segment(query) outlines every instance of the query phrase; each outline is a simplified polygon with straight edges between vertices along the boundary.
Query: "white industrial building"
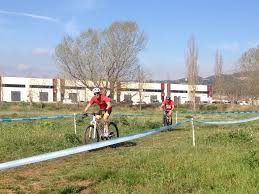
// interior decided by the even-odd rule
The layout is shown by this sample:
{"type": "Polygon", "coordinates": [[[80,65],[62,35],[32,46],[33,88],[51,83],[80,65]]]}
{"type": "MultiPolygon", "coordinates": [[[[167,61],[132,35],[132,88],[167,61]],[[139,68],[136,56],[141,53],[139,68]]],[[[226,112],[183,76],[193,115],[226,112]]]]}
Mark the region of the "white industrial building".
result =
{"type": "MultiPolygon", "coordinates": [[[[78,82],[60,79],[31,78],[15,77],[0,77],[0,100],[8,102],[17,102],[21,101],[26,102],[65,102],[63,103],[84,102],[89,101],[93,95],[91,90],[94,86],[87,88],[78,82]]],[[[182,104],[189,101],[189,92],[188,85],[184,84],[173,84],[166,82],[151,82],[147,83],[127,82],[123,82],[115,88],[114,100],[118,102],[125,101],[131,101],[135,102],[142,101],[146,103],[151,103],[154,101],[161,102],[165,96],[170,95],[172,99],[178,100],[178,102],[182,104]]],[[[204,101],[209,102],[211,98],[211,86],[203,85],[197,85],[196,90],[196,95],[197,101],[204,101]]]]}

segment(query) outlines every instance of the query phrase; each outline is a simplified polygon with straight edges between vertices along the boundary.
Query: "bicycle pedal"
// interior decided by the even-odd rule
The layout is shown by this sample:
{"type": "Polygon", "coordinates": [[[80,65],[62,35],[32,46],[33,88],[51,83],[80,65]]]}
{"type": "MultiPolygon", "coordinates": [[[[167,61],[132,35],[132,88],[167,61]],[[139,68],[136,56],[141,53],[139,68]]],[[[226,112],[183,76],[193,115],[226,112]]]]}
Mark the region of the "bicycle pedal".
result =
{"type": "Polygon", "coordinates": [[[114,132],[110,132],[109,134],[109,138],[113,137],[115,135],[114,132]]]}

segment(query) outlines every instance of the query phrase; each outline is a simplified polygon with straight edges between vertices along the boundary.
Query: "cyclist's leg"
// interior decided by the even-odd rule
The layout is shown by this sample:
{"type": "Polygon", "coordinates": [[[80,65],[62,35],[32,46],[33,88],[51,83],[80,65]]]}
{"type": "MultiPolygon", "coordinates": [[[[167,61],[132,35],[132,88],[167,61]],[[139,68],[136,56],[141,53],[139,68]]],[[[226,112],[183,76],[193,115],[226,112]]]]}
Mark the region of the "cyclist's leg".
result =
{"type": "Polygon", "coordinates": [[[100,110],[96,113],[96,119],[98,126],[97,124],[99,132],[99,133],[102,138],[106,136],[104,128],[104,124],[102,119],[103,117],[103,112],[104,111],[100,110]]]}
{"type": "Polygon", "coordinates": [[[169,121],[169,122],[172,126],[172,111],[171,109],[168,113],[169,121]]]}
{"type": "Polygon", "coordinates": [[[162,125],[165,126],[166,126],[166,122],[167,112],[168,111],[164,110],[163,115],[162,125]]]}
{"type": "Polygon", "coordinates": [[[106,113],[103,114],[104,128],[106,129],[108,129],[109,121],[109,117],[112,111],[112,109],[110,109],[104,112],[106,113]]]}
{"type": "Polygon", "coordinates": [[[96,114],[96,118],[97,122],[101,122],[100,121],[102,117],[102,111],[100,111],[96,114]]]}

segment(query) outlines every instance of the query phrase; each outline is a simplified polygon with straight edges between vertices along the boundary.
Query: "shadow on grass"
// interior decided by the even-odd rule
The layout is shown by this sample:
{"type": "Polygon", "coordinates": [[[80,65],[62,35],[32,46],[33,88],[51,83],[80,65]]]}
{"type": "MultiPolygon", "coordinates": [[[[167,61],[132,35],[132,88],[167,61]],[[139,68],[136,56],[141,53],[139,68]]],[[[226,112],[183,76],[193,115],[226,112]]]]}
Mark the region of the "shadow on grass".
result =
{"type": "Polygon", "coordinates": [[[93,150],[89,150],[89,152],[91,152],[103,150],[107,148],[113,148],[126,147],[130,147],[138,145],[134,142],[123,142],[121,143],[120,143],[112,145],[99,148],[93,150]]]}
{"type": "Polygon", "coordinates": [[[114,148],[119,147],[130,147],[138,145],[134,142],[129,142],[131,141],[127,142],[124,142],[117,144],[111,146],[114,146],[114,148]]]}

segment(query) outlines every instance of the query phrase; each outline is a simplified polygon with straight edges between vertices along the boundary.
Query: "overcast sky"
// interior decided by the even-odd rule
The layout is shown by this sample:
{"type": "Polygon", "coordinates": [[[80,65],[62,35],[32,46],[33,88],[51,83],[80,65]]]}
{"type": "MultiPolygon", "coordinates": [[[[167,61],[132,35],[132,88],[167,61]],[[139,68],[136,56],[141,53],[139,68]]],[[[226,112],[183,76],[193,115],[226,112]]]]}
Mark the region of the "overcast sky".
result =
{"type": "Polygon", "coordinates": [[[147,34],[148,38],[147,48],[139,55],[140,62],[149,69],[153,76],[153,79],[173,79],[185,77],[185,53],[187,42],[190,36],[194,34],[197,40],[199,51],[199,74],[204,77],[213,74],[214,64],[214,57],[216,49],[221,49],[224,61],[224,72],[229,73],[240,56],[246,50],[259,44],[259,0],[253,0],[177,0],[64,0],[12,0],[4,1],[2,0],[0,8],[0,72],[6,76],[56,77],[58,77],[58,68],[53,59],[53,53],[56,46],[62,39],[67,34],[74,36],[89,28],[103,29],[115,21],[120,21],[133,20],[137,22],[142,30],[147,34]]]}

